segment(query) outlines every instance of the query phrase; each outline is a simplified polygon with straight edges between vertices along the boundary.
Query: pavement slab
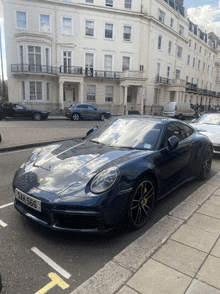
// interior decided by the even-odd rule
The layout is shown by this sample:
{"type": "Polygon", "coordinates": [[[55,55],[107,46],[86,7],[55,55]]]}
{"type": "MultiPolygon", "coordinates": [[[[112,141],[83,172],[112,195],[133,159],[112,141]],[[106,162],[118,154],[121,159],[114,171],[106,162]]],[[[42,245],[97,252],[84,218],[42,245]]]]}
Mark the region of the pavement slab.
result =
{"type": "Polygon", "coordinates": [[[145,294],[184,294],[192,279],[190,277],[183,274],[177,271],[154,260],[150,259],[143,266],[129,281],[129,282],[126,284],[140,293],[145,294]],[[178,293],[177,291],[178,288],[178,293]]]}
{"type": "Polygon", "coordinates": [[[141,292],[138,292],[132,289],[126,285],[121,289],[121,290],[116,293],[121,294],[138,294],[141,292]]]}
{"type": "Polygon", "coordinates": [[[220,234],[220,220],[216,218],[211,217],[203,214],[197,213],[195,213],[187,222],[188,225],[194,227],[195,227],[208,232],[212,232],[218,234],[220,234]]]}
{"type": "Polygon", "coordinates": [[[213,256],[209,255],[207,259],[201,268],[196,277],[197,279],[219,289],[220,289],[220,259],[213,256]]]}
{"type": "Polygon", "coordinates": [[[220,294],[220,290],[217,289],[213,287],[195,279],[192,282],[192,283],[185,294],[220,294]]]}
{"type": "Polygon", "coordinates": [[[212,194],[217,188],[216,186],[208,184],[209,182],[204,184],[188,197],[187,198],[185,201],[188,202],[194,202],[198,205],[202,205],[212,194]]]}
{"type": "Polygon", "coordinates": [[[199,208],[197,212],[202,214],[210,216],[216,218],[220,219],[220,206],[212,205],[213,204],[204,203],[201,208],[199,208]]]}
{"type": "Polygon", "coordinates": [[[210,254],[215,256],[216,257],[220,258],[220,238],[216,243],[210,254]]]}
{"type": "Polygon", "coordinates": [[[169,214],[170,215],[174,217],[186,220],[197,210],[199,206],[197,204],[184,201],[172,210],[169,214]]]}
{"type": "Polygon", "coordinates": [[[172,235],[171,239],[183,244],[190,246],[194,248],[208,253],[212,248],[217,240],[219,236],[218,234],[210,232],[205,231],[201,229],[190,226],[186,224],[183,224],[177,232],[172,235]]]}
{"type": "Polygon", "coordinates": [[[200,267],[204,261],[207,255],[206,253],[185,245],[172,240],[168,240],[151,258],[166,265],[176,270],[192,277],[194,277],[200,267]]]}

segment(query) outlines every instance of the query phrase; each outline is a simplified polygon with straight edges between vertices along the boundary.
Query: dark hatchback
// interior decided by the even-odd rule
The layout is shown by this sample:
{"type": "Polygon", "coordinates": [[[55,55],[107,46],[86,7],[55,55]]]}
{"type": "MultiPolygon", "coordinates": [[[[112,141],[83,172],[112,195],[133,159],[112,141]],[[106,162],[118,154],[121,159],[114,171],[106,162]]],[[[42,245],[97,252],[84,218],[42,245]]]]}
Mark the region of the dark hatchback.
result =
{"type": "Polygon", "coordinates": [[[29,108],[19,103],[15,103],[5,102],[4,103],[0,105],[0,107],[2,114],[0,117],[0,119],[9,117],[12,118],[29,118],[38,121],[42,119],[47,119],[49,114],[49,112],[42,111],[40,110],[29,109],[29,108]]]}
{"type": "Polygon", "coordinates": [[[109,120],[99,128],[92,132],[84,139],[67,141],[36,149],[29,158],[16,173],[13,182],[13,187],[15,194],[15,207],[21,214],[43,226],[57,230],[92,232],[105,232],[110,230],[125,221],[133,228],[138,229],[146,223],[156,203],[159,199],[184,183],[195,178],[207,179],[211,168],[213,152],[213,145],[207,137],[199,133],[192,127],[180,121],[170,119],[124,118],[119,120],[113,119],[109,120]]]}
{"type": "Polygon", "coordinates": [[[78,104],[71,106],[66,113],[66,117],[67,117],[75,121],[77,121],[81,119],[98,119],[103,121],[111,117],[111,113],[105,110],[100,109],[92,105],[88,104],[78,104]]]}

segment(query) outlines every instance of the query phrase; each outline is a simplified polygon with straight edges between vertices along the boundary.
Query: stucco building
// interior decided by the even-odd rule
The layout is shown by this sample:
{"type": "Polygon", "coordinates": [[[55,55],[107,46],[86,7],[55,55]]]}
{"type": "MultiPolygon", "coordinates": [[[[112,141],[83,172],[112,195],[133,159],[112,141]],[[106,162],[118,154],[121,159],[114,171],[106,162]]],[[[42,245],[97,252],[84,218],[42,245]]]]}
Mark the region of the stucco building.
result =
{"type": "Polygon", "coordinates": [[[4,9],[7,62],[9,101],[14,101],[51,111],[58,109],[64,109],[73,104],[87,102],[108,110],[115,114],[125,113],[129,110],[137,110],[141,113],[149,110],[152,105],[155,112],[159,112],[164,102],[169,101],[189,101],[193,103],[212,104],[219,105],[220,93],[220,69],[218,43],[220,39],[213,33],[205,34],[187,18],[182,0],[71,0],[67,1],[57,0],[18,0],[13,3],[9,0],[2,0],[4,9]]]}

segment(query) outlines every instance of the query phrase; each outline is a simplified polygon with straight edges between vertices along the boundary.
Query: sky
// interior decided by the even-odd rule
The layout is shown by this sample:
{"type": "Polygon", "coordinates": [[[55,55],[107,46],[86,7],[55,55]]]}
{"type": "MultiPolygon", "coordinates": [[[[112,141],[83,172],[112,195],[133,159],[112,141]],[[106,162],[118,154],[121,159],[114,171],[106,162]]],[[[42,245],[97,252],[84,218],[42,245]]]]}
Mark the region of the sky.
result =
{"type": "MultiPolygon", "coordinates": [[[[191,21],[199,26],[204,32],[206,31],[207,33],[213,31],[219,38],[220,36],[220,0],[184,0],[184,6],[187,10],[187,14],[191,21]]],[[[3,26],[4,22],[3,21],[3,9],[1,0],[0,1],[0,26],[3,26]]],[[[4,35],[2,38],[3,47],[4,63],[5,66],[5,60],[4,35]]],[[[1,77],[1,72],[0,75],[1,77]]]]}

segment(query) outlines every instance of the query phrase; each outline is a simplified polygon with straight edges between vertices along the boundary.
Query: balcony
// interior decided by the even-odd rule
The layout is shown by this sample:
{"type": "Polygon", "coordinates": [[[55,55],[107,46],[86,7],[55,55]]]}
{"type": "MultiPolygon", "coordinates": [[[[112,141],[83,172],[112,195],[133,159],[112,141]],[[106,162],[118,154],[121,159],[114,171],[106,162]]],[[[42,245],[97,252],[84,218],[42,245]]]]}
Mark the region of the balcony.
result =
{"type": "Polygon", "coordinates": [[[176,4],[174,0],[163,0],[167,3],[174,9],[178,12],[184,17],[185,17],[185,9],[184,7],[177,4],[177,2],[176,4]]]}
{"type": "Polygon", "coordinates": [[[186,92],[197,94],[201,94],[209,96],[218,97],[220,97],[220,92],[211,91],[206,89],[197,88],[197,86],[195,85],[193,86],[191,85],[186,87],[186,92]]]}
{"type": "Polygon", "coordinates": [[[123,78],[138,79],[146,79],[146,72],[142,71],[134,71],[130,70],[126,70],[121,73],[121,78],[122,78],[125,79],[123,78]]]}
{"type": "Polygon", "coordinates": [[[107,71],[95,70],[89,69],[85,69],[84,71],[85,77],[98,78],[104,79],[102,78],[109,79],[120,79],[121,77],[122,72],[121,74],[121,72],[107,71]]]}
{"type": "Polygon", "coordinates": [[[26,64],[25,64],[12,64],[11,67],[11,72],[16,73],[33,73],[48,74],[57,75],[59,71],[59,68],[45,65],[26,64]]]}
{"type": "Polygon", "coordinates": [[[171,84],[171,80],[167,78],[162,78],[164,77],[157,76],[155,79],[155,83],[157,83],[169,85],[171,84]]]}

